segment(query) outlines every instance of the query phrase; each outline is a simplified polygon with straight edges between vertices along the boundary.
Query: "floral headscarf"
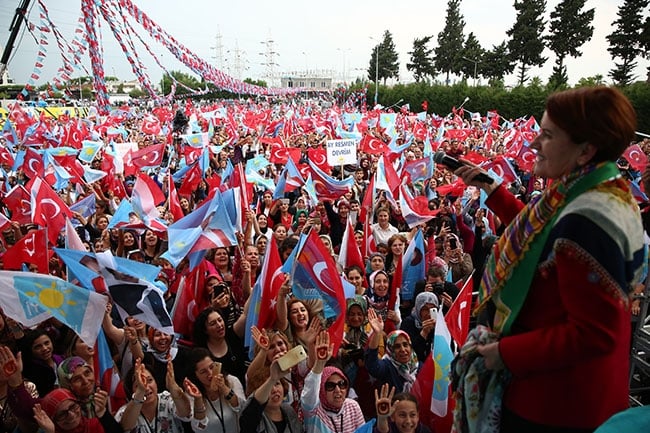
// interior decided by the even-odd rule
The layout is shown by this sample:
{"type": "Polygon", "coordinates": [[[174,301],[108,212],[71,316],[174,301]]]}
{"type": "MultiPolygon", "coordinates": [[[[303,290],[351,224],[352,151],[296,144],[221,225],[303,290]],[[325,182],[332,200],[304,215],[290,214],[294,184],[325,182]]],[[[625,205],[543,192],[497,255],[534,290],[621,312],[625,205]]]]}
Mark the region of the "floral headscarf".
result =
{"type": "Polygon", "coordinates": [[[411,348],[411,357],[407,363],[400,363],[394,358],[393,347],[398,337],[402,336],[406,338],[410,345],[411,343],[412,345],[410,337],[407,333],[401,330],[394,330],[387,337],[385,346],[386,350],[386,354],[384,355],[384,359],[389,359],[390,361],[395,367],[400,375],[405,381],[403,392],[409,392],[415,381],[418,367],[418,361],[415,353],[411,348]]]}

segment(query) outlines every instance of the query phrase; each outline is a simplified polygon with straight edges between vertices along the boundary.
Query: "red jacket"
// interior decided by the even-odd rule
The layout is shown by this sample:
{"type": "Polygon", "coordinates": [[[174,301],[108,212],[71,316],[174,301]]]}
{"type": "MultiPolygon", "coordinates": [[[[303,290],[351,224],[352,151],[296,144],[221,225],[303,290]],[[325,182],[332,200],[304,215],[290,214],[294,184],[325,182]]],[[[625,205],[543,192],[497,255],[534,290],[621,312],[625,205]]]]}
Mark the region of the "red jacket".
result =
{"type": "MultiPolygon", "coordinates": [[[[558,219],[548,239],[526,300],[511,330],[511,335],[501,338],[499,346],[501,357],[513,376],[504,396],[504,403],[507,408],[523,418],[539,424],[579,428],[595,428],[615,413],[628,408],[628,375],[631,321],[627,297],[621,289],[625,284],[621,282],[626,263],[615,254],[614,240],[602,229],[585,218],[567,215],[558,219]]],[[[507,224],[523,206],[501,186],[489,198],[487,204],[493,209],[500,209],[499,217],[507,224]]]]}

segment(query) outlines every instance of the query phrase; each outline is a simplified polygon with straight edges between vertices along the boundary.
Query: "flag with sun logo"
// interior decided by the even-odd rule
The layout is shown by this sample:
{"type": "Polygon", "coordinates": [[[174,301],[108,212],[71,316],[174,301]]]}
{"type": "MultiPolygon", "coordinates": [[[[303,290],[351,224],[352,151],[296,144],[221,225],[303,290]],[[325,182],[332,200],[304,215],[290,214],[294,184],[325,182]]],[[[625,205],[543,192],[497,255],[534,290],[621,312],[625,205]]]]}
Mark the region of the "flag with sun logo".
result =
{"type": "Polygon", "coordinates": [[[102,323],[108,298],[95,292],[74,285],[59,278],[49,275],[9,271],[0,271],[0,306],[4,310],[5,314],[27,327],[34,326],[51,317],[55,318],[74,330],[87,345],[94,347],[102,323]]]}
{"type": "Polygon", "coordinates": [[[450,347],[451,341],[451,336],[448,329],[441,308],[437,313],[433,346],[432,353],[433,360],[435,367],[435,375],[433,385],[431,401],[431,411],[436,415],[442,417],[446,416],[448,408],[448,404],[450,377],[450,371],[453,354],[450,347]]]}

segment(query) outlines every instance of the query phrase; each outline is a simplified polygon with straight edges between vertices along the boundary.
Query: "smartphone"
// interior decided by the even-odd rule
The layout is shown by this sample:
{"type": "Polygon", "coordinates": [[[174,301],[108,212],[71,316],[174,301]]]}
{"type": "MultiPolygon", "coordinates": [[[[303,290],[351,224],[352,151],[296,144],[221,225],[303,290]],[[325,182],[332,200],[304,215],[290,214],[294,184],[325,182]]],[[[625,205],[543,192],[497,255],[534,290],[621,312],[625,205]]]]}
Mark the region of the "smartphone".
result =
{"type": "Polygon", "coordinates": [[[216,360],[212,365],[212,374],[215,376],[221,374],[222,365],[220,362],[216,362],[216,360]]]}
{"type": "Polygon", "coordinates": [[[287,371],[308,357],[304,349],[301,345],[298,345],[279,358],[278,359],[278,364],[283,371],[287,371]]]}
{"type": "Polygon", "coordinates": [[[437,309],[436,307],[432,307],[431,309],[430,307],[430,317],[431,319],[435,319],[437,316],[437,309]]]}
{"type": "Polygon", "coordinates": [[[457,242],[455,238],[453,237],[451,237],[449,241],[450,247],[452,249],[457,249],[457,242]]]}

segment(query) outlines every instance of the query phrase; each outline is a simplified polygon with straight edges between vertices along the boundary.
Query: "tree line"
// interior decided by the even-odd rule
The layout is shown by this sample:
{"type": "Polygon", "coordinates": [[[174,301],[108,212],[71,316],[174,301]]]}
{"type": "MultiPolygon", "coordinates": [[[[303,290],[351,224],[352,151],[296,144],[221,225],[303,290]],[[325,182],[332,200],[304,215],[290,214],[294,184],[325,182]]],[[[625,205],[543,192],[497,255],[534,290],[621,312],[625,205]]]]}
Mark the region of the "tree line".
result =
{"type": "MultiPolygon", "coordinates": [[[[475,34],[471,32],[465,36],[465,22],[460,10],[461,0],[448,0],[445,25],[437,36],[437,46],[430,47],[434,36],[430,35],[415,38],[409,60],[406,66],[417,82],[430,80],[442,73],[448,86],[451,74],[459,75],[465,79],[483,77],[491,84],[503,82],[504,76],[517,70],[518,82],[520,86],[527,82],[530,68],[544,65],[549,59],[542,55],[546,47],[555,55],[555,63],[548,84],[555,89],[567,87],[568,77],[565,61],[568,57],[581,57],[581,47],[593,37],[593,23],[595,9],[585,9],[586,0],[562,0],[550,14],[550,21],[545,21],[546,0],[515,0],[516,19],[512,27],[506,31],[507,39],[489,49],[483,48],[475,34]]],[[[616,86],[627,86],[637,78],[634,74],[638,58],[650,58],[650,17],[647,13],[650,0],[624,0],[618,9],[617,18],[613,21],[614,31],[607,36],[609,53],[615,64],[608,74],[616,86]]],[[[386,30],[381,41],[372,50],[368,71],[368,80],[385,82],[391,78],[398,79],[399,63],[391,32],[386,30]]],[[[647,74],[650,80],[650,66],[647,74]]]]}

